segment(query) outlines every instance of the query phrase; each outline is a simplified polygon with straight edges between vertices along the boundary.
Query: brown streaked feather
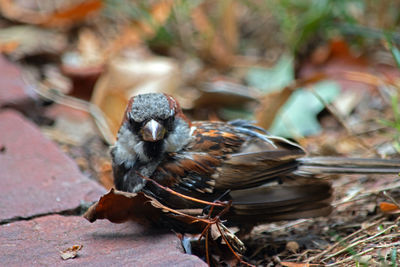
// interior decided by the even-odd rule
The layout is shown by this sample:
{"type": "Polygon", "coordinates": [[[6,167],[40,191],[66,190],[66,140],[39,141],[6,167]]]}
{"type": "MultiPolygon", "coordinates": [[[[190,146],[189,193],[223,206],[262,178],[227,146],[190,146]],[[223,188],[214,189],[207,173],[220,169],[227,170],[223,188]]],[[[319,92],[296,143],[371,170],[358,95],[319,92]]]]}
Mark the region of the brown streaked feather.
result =
{"type": "Polygon", "coordinates": [[[169,156],[165,161],[160,164],[153,175],[154,179],[161,184],[173,188],[185,187],[187,189],[193,188],[191,189],[204,193],[213,191],[215,182],[212,177],[212,174],[215,173],[215,168],[221,165],[221,159],[218,158],[209,154],[198,152],[185,152],[178,155],[174,154],[169,156]]]}
{"type": "Polygon", "coordinates": [[[298,146],[278,137],[272,137],[270,142],[249,135],[240,128],[221,122],[192,122],[196,129],[193,134],[194,138],[188,145],[185,150],[179,153],[172,153],[161,163],[153,176],[157,181],[166,186],[177,188],[183,186],[186,190],[190,188],[199,192],[206,192],[211,193],[216,189],[222,191],[230,189],[243,189],[260,185],[269,181],[278,179],[283,175],[290,173],[297,168],[297,159],[306,153],[298,146]]]}
{"type": "Polygon", "coordinates": [[[232,153],[240,150],[241,146],[245,142],[245,137],[238,134],[234,132],[234,127],[228,126],[224,123],[220,122],[193,122],[193,126],[197,127],[193,134],[195,139],[189,146],[192,151],[197,151],[206,152],[215,155],[221,156],[227,153],[232,153]]]}

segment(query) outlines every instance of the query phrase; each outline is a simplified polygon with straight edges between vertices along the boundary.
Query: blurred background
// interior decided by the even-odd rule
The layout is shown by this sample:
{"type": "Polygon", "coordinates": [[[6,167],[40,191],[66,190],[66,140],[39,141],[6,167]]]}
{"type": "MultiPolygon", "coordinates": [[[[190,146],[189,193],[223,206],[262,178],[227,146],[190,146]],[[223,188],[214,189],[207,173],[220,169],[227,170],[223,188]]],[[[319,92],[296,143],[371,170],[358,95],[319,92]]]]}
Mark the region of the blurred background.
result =
{"type": "MultiPolygon", "coordinates": [[[[298,141],[313,155],[337,155],[371,157],[398,157],[400,149],[400,115],[398,98],[400,87],[400,1],[348,0],[241,0],[190,0],[140,1],[118,0],[65,0],[61,1],[33,0],[0,0],[0,71],[2,75],[0,85],[1,107],[17,109],[41,127],[42,132],[57,143],[76,161],[83,172],[108,188],[113,187],[108,148],[114,142],[127,102],[132,95],[148,92],[165,92],[177,98],[187,115],[194,120],[229,120],[241,118],[252,120],[272,133],[298,141]],[[25,98],[18,97],[12,86],[16,82],[23,84],[25,98]]],[[[350,196],[349,190],[368,190],[377,184],[371,179],[350,181],[346,180],[339,182],[338,198],[350,196]]],[[[361,208],[360,221],[379,204],[367,202],[372,206],[361,208]]],[[[336,213],[342,223],[350,207],[342,205],[336,213]]],[[[395,178],[385,183],[393,183],[395,178]]]]}
{"type": "MultiPolygon", "coordinates": [[[[374,106],[397,96],[399,53],[396,45],[400,42],[400,2],[383,0],[378,7],[374,1],[328,1],[322,0],[286,1],[237,1],[233,0],[211,1],[129,1],[119,0],[95,1],[71,0],[67,1],[1,0],[0,5],[1,11],[0,52],[11,60],[21,63],[24,70],[29,72],[30,82],[36,94],[46,95],[51,100],[68,96],[87,101],[99,108],[97,121],[107,142],[112,143],[119,126],[129,96],[150,91],[166,92],[177,97],[182,106],[193,119],[229,120],[239,118],[254,120],[274,134],[298,139],[321,132],[320,118],[328,108],[340,124],[357,108],[364,98],[375,98],[374,106]]],[[[376,114],[368,114],[370,118],[377,118],[376,114]]]]}

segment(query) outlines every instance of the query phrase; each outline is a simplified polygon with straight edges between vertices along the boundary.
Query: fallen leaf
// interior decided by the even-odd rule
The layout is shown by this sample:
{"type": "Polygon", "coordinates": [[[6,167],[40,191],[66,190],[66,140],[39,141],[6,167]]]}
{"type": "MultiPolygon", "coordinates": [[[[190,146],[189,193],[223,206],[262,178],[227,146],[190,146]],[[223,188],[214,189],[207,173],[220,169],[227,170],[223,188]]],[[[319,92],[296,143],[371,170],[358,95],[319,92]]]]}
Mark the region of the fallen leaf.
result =
{"type": "Polygon", "coordinates": [[[265,93],[273,92],[274,91],[278,91],[282,88],[289,85],[294,79],[294,73],[293,58],[287,55],[283,55],[279,60],[274,66],[269,68],[261,67],[254,67],[250,69],[247,73],[245,78],[247,83],[251,86],[256,88],[265,93]]]}
{"type": "Polygon", "coordinates": [[[379,206],[380,206],[381,211],[385,213],[395,213],[400,212],[400,210],[398,206],[392,203],[386,202],[381,202],[379,206]]]}
{"type": "MultiPolygon", "coordinates": [[[[310,135],[317,133],[322,129],[317,119],[318,113],[322,111],[325,105],[314,95],[314,93],[308,90],[300,89],[302,90],[296,90],[285,104],[280,110],[273,123],[270,130],[272,134],[285,137],[298,137],[310,135]]],[[[324,101],[329,103],[333,101],[339,93],[340,89],[338,84],[332,81],[323,81],[313,86],[314,92],[320,96],[324,101]]]]}
{"type": "Polygon", "coordinates": [[[153,204],[155,200],[140,192],[138,194],[119,191],[111,189],[110,192],[102,196],[99,201],[89,208],[87,212],[83,216],[92,223],[98,219],[107,219],[114,223],[122,223],[131,220],[144,224],[148,223],[152,220],[158,220],[161,214],[161,209],[155,207],[153,204]]]}
{"type": "Polygon", "coordinates": [[[0,8],[2,11],[2,15],[9,19],[24,23],[51,27],[70,26],[80,22],[85,19],[90,14],[101,9],[103,5],[103,1],[99,0],[92,0],[82,1],[79,3],[72,1],[66,1],[61,5],[44,5],[49,9],[44,10],[41,4],[38,12],[35,8],[30,9],[25,7],[18,2],[10,0],[0,0],[0,8]]]}
{"type": "MultiPolygon", "coordinates": [[[[199,220],[195,217],[173,210],[163,205],[152,197],[148,196],[142,192],[136,193],[129,193],[111,189],[108,193],[102,196],[99,201],[90,207],[83,216],[85,218],[92,223],[98,219],[107,219],[114,223],[122,223],[128,221],[134,221],[144,225],[167,226],[176,230],[184,230],[184,232],[193,232],[198,233],[203,231],[207,224],[203,221],[199,220]]],[[[195,215],[201,215],[201,208],[198,214],[195,215]]]]}
{"type": "Polygon", "coordinates": [[[63,260],[71,259],[76,257],[79,251],[82,249],[83,245],[72,245],[74,246],[70,247],[63,251],[60,251],[61,255],[60,255],[63,260]]]}
{"type": "Polygon", "coordinates": [[[84,1],[76,5],[64,8],[51,14],[42,21],[40,25],[55,27],[64,26],[68,26],[82,21],[86,19],[88,15],[98,11],[103,7],[103,1],[99,0],[90,0],[88,1],[84,1]]]}
{"type": "Polygon", "coordinates": [[[280,108],[284,105],[291,95],[293,91],[290,87],[286,87],[280,91],[276,91],[268,94],[263,98],[261,102],[260,107],[256,112],[256,118],[257,124],[263,128],[268,129],[272,124],[280,108]]]}
{"type": "Polygon", "coordinates": [[[265,129],[269,129],[274,121],[277,115],[280,110],[291,96],[293,92],[297,89],[301,87],[309,85],[317,82],[321,80],[326,76],[317,74],[307,79],[303,79],[297,80],[291,84],[287,86],[285,86],[282,90],[270,92],[263,96],[260,105],[255,114],[256,118],[257,124],[258,125],[265,129]]]}

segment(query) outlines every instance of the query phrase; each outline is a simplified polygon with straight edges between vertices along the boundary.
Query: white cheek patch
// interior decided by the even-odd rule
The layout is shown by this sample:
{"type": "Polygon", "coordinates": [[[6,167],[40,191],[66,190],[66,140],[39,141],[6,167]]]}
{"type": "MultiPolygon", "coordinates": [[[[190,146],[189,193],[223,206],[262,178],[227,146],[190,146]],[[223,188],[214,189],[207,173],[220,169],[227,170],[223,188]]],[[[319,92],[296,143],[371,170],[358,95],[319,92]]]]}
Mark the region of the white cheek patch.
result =
{"type": "Polygon", "coordinates": [[[142,141],[137,142],[134,146],[134,150],[136,151],[136,155],[138,156],[140,160],[144,162],[148,162],[150,159],[145,155],[144,150],[144,142],[142,141]]]}
{"type": "Polygon", "coordinates": [[[166,152],[175,152],[179,151],[185,146],[192,140],[191,135],[192,134],[194,130],[190,128],[189,127],[187,123],[183,120],[179,118],[175,122],[175,129],[173,130],[165,141],[166,147],[165,145],[166,152]]]}
{"type": "Polygon", "coordinates": [[[117,164],[123,165],[127,168],[132,168],[138,158],[144,161],[148,161],[148,158],[144,155],[143,148],[143,142],[138,139],[127,127],[126,125],[123,125],[120,130],[118,134],[118,139],[114,147],[115,148],[114,159],[117,164]]]}

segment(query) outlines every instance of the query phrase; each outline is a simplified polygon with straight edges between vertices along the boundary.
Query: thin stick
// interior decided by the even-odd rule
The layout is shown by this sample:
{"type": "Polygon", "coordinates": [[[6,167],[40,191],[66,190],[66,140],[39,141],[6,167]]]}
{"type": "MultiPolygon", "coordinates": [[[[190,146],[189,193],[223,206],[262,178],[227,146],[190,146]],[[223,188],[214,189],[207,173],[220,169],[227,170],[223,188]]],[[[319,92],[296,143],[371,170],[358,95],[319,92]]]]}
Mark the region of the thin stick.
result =
{"type": "Polygon", "coordinates": [[[315,256],[308,259],[307,262],[312,262],[310,261],[316,260],[320,258],[326,254],[330,251],[331,251],[339,245],[355,236],[364,231],[382,222],[385,219],[381,219],[376,222],[372,224],[365,228],[362,228],[351,234],[347,236],[338,242],[337,242],[331,246],[315,256]]]}
{"type": "MultiPolygon", "coordinates": [[[[209,233],[208,229],[210,228],[207,228],[207,232],[205,238],[205,244],[206,254],[206,258],[208,266],[211,266],[210,262],[209,253],[208,239],[209,233]]],[[[209,225],[211,225],[210,223],[209,225]]]]}
{"type": "Polygon", "coordinates": [[[352,198],[340,201],[338,201],[332,204],[335,207],[339,205],[355,201],[369,196],[375,194],[379,193],[383,191],[391,190],[400,187],[400,182],[399,182],[389,185],[382,186],[382,187],[371,190],[366,191],[363,193],[355,195],[352,198]]]}
{"type": "Polygon", "coordinates": [[[391,225],[391,226],[385,229],[370,237],[356,242],[352,244],[333,254],[323,259],[324,261],[338,255],[351,248],[352,248],[357,245],[371,240],[388,231],[394,228],[396,228],[399,226],[395,225],[391,225]]]}
{"type": "Polygon", "coordinates": [[[200,218],[189,215],[178,211],[163,205],[162,206],[161,208],[168,211],[182,216],[187,217],[193,220],[194,221],[190,223],[193,223],[197,222],[199,221],[208,224],[210,223],[210,220],[200,218]]]}
{"type": "Polygon", "coordinates": [[[357,254],[346,258],[342,260],[335,262],[336,263],[327,264],[326,267],[333,266],[339,266],[337,265],[351,260],[352,260],[365,254],[374,250],[376,248],[370,248],[357,254]]]}
{"type": "MultiPolygon", "coordinates": [[[[208,234],[208,231],[212,224],[210,224],[212,223],[208,224],[202,232],[198,239],[199,240],[206,234],[208,234]]],[[[210,216],[213,210],[214,206],[211,206],[210,211],[207,217],[208,218],[210,219],[210,216]]]]}

